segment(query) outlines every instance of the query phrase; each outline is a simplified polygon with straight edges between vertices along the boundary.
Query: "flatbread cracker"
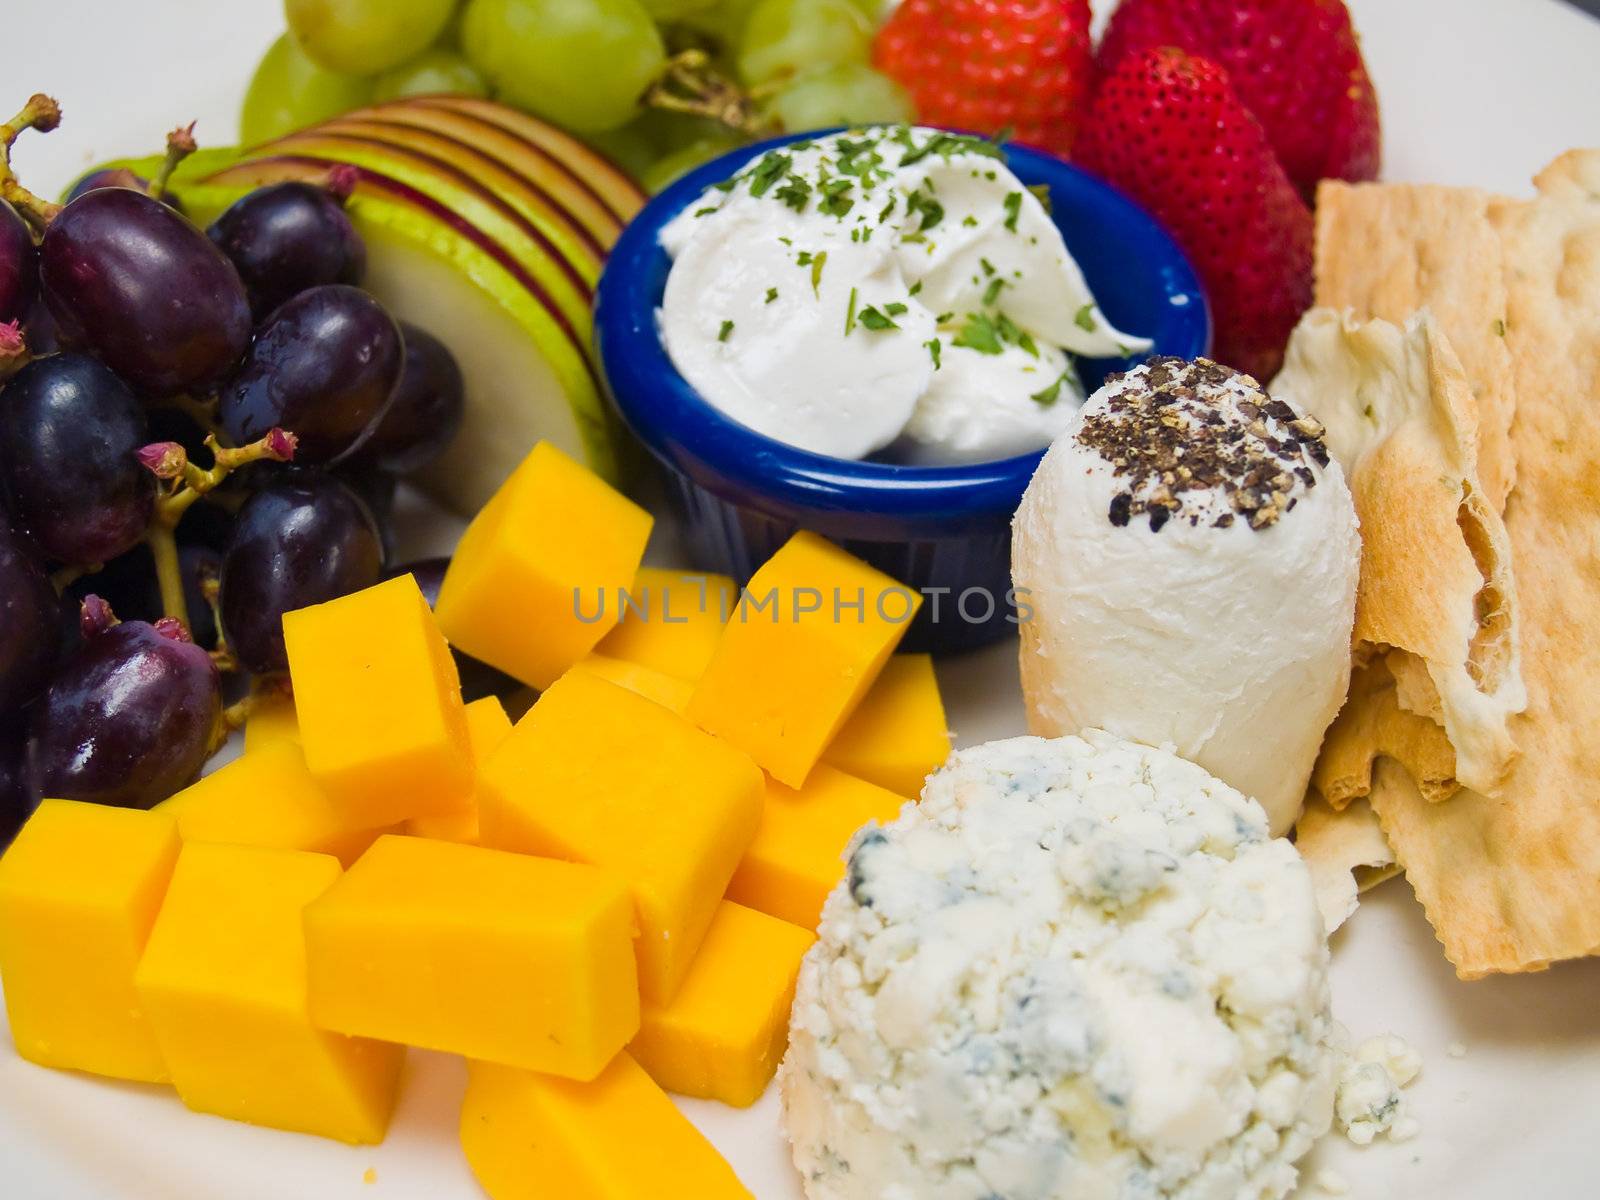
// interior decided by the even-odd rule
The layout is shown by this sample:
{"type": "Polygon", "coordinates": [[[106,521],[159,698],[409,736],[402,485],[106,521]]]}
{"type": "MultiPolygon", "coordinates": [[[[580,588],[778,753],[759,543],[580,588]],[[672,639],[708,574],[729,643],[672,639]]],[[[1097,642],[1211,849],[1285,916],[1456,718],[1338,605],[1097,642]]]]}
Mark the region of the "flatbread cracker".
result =
{"type": "Polygon", "coordinates": [[[1296,826],[1295,844],[1308,866],[1326,931],[1331,936],[1356,911],[1359,895],[1401,872],[1371,806],[1362,799],[1337,812],[1320,798],[1311,797],[1296,826]]]}
{"type": "Polygon", "coordinates": [[[1501,244],[1488,212],[1496,197],[1478,189],[1406,184],[1349,184],[1328,180],[1318,189],[1315,261],[1316,305],[1353,313],[1359,319],[1381,318],[1402,325],[1418,311],[1427,307],[1456,350],[1475,399],[1481,425],[1477,449],[1483,497],[1499,512],[1515,480],[1515,458],[1509,439],[1517,399],[1511,358],[1503,336],[1507,311],[1501,244]]]}
{"type": "Polygon", "coordinates": [[[1362,560],[1354,633],[1356,650],[1392,648],[1408,652],[1398,671],[1400,707],[1440,720],[1455,752],[1455,777],[1486,794],[1495,794],[1517,751],[1507,722],[1527,704],[1519,663],[1516,590],[1511,577],[1511,551],[1499,510],[1484,497],[1476,451],[1478,423],[1473,396],[1448,339],[1429,314],[1417,314],[1403,329],[1385,320],[1360,321],[1329,309],[1313,309],[1303,318],[1290,341],[1283,370],[1271,386],[1275,393],[1294,400],[1325,424],[1328,450],[1345,468],[1362,529],[1362,560]]]}
{"type": "Polygon", "coordinates": [[[1370,803],[1460,977],[1541,969],[1556,961],[1600,952],[1600,551],[1600,189],[1600,150],[1567,154],[1539,178],[1543,196],[1535,202],[1499,202],[1490,214],[1504,241],[1508,291],[1508,342],[1515,362],[1518,405],[1513,437],[1518,457],[1517,486],[1505,514],[1520,588],[1523,663],[1530,704],[1511,727],[1522,752],[1497,800],[1464,789],[1446,804],[1429,804],[1400,765],[1380,759],[1374,773],[1370,803]]]}
{"type": "Polygon", "coordinates": [[[1348,700],[1328,732],[1311,780],[1313,786],[1333,811],[1339,811],[1372,791],[1374,757],[1383,754],[1404,764],[1431,803],[1447,799],[1460,789],[1455,774],[1455,754],[1442,728],[1430,720],[1402,710],[1397,703],[1395,682],[1387,659],[1380,658],[1354,671],[1348,700]]]}

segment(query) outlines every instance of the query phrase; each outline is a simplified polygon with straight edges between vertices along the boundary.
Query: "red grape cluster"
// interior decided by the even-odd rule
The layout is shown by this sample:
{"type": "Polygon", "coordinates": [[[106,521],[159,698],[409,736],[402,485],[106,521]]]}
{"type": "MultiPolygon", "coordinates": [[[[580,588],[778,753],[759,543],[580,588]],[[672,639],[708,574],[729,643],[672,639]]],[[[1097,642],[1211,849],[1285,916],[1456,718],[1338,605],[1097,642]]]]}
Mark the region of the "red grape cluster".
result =
{"type": "Polygon", "coordinates": [[[53,100],[36,95],[0,137],[0,849],[43,795],[146,808],[191,782],[241,710],[224,706],[232,671],[270,677],[285,670],[281,614],[375,584],[386,570],[389,514],[397,478],[430,463],[454,436],[464,410],[462,376],[449,350],[425,331],[403,324],[360,288],[367,252],[344,207],[355,177],[339,167],[324,185],[274,183],[247,194],[202,231],[166,192],[167,175],[194,145],[187,129],[171,135],[165,169],[150,181],[124,171],[96,172],[73,189],[64,205],[49,204],[23,189],[9,170],[9,147],[24,129],[50,130],[60,118],[53,100]]]}

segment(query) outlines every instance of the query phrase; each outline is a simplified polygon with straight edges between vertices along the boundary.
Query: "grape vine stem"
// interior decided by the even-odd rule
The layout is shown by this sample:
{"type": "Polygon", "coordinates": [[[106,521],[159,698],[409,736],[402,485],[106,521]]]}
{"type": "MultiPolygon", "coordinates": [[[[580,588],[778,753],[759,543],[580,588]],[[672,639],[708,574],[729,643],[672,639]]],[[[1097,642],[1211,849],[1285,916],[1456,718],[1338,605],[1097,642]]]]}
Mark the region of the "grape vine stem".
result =
{"type": "Polygon", "coordinates": [[[739,132],[753,134],[758,128],[751,97],[714,68],[707,53],[700,49],[689,49],[671,57],[643,95],[643,103],[648,107],[711,119],[739,132]]]}
{"type": "Polygon", "coordinates": [[[10,160],[12,147],[22,132],[29,129],[48,132],[56,128],[61,118],[60,108],[55,100],[43,94],[34,94],[19,113],[0,127],[0,199],[8,202],[41,231],[59,212],[62,206],[44,200],[22,186],[14,175],[10,160]]]}
{"type": "Polygon", "coordinates": [[[165,485],[158,493],[151,522],[144,537],[153,557],[164,613],[183,622],[186,628],[190,623],[175,535],[176,527],[190,506],[220,485],[234,471],[256,461],[291,462],[297,445],[294,435],[275,427],[263,439],[235,449],[221,446],[214,435],[208,434],[204,443],[213,455],[213,467],[204,470],[190,461],[184,448],[176,442],[153,443],[138,450],[139,461],[165,485]]]}

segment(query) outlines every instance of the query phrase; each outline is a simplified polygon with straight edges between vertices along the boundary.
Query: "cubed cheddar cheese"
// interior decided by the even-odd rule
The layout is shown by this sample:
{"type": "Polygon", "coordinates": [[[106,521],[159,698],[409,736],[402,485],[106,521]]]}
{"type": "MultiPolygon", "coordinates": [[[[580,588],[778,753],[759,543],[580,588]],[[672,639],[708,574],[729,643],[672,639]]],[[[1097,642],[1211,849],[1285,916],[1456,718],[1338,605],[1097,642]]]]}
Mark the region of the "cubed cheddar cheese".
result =
{"type": "Polygon", "coordinates": [[[526,853],[547,855],[611,868],[628,882],[635,900],[640,933],[638,955],[641,992],[651,1001],[669,1001],[683,979],[734,870],[754,835],[761,814],[762,774],[745,754],[705,733],[662,706],[590,673],[570,672],[545,693],[485,764],[480,794],[483,844],[526,853]]]}
{"type": "Polygon", "coordinates": [[[720,905],[684,983],[670,1005],[644,1004],[640,1029],[628,1051],[662,1089],[745,1108],[759,1099],[773,1076],[786,1045],[789,1014],[801,960],[815,939],[812,932],[727,900],[720,905]]]}
{"type": "Polygon", "coordinates": [[[292,696],[282,691],[272,691],[252,698],[244,729],[244,745],[246,753],[285,740],[299,743],[299,727],[292,696]]]}
{"type": "Polygon", "coordinates": [[[822,764],[813,771],[804,786],[797,790],[768,778],[759,830],[729,885],[728,898],[806,929],[816,929],[825,899],[845,873],[843,854],[853,834],[870,820],[885,823],[895,818],[906,801],[898,795],[822,764]]]}
{"type": "Polygon", "coordinates": [[[432,840],[386,835],[305,913],[311,1010],[319,1027],[578,1078],[591,1080],[638,1030],[639,1000],[633,948],[633,917],[627,889],[618,877],[593,867],[432,840]]]}
{"type": "Polygon", "coordinates": [[[283,627],[305,760],[310,771],[351,820],[373,826],[393,824],[414,817],[458,813],[470,808],[475,770],[455,662],[412,575],[406,574],[338,599],[284,614],[283,627]]]}
{"type": "Polygon", "coordinates": [[[460,1118],[460,1139],[469,1165],[490,1200],[749,1200],[752,1196],[725,1161],[636,1062],[623,1052],[593,1082],[583,1083],[476,1062],[469,1064],[469,1081],[460,1118]]]}
{"type": "Polygon", "coordinates": [[[952,750],[947,721],[931,656],[924,653],[892,656],[869,692],[823,753],[823,761],[909,798],[918,797],[926,777],[944,763],[952,750]]]}
{"type": "MultiPolygon", "coordinates": [[[[512,726],[503,704],[496,697],[488,696],[468,704],[465,710],[474,763],[480,768],[490,754],[510,733],[512,726]]],[[[443,815],[414,818],[406,824],[405,832],[415,836],[472,844],[478,841],[479,822],[476,798],[461,812],[443,815]]]]}
{"type": "Polygon", "coordinates": [[[825,749],[867,693],[921,605],[921,596],[815,535],[797,532],[753,577],[726,628],[689,704],[688,716],[702,727],[748,752],[767,772],[790,786],[800,786],[825,749]]]}
{"type": "Polygon", "coordinates": [[[638,664],[692,683],[699,678],[708,664],[739,593],[733,580],[727,576],[642,566],[626,595],[619,598],[620,621],[596,648],[600,654],[638,664]]]}
{"type": "Polygon", "coordinates": [[[373,826],[344,806],[334,802],[308,770],[299,743],[282,738],[247,752],[158,805],[156,810],[175,819],[184,842],[201,841],[297,850],[332,855],[347,865],[357,859],[387,826],[373,826]]]}
{"type": "Polygon", "coordinates": [[[176,824],[161,814],[46,798],[0,860],[0,972],[13,1040],[21,1057],[44,1066],[145,1082],[164,1082],[170,1077],[145,1009],[134,987],[135,972],[165,895],[180,848],[176,824]]]}
{"type": "Polygon", "coordinates": [[[597,653],[586,656],[572,668],[572,672],[582,672],[597,676],[644,697],[680,715],[684,713],[694,689],[692,682],[666,674],[651,667],[597,653]]]}
{"type": "Polygon", "coordinates": [[[589,651],[617,623],[617,592],[628,589],[639,567],[652,524],[650,515],[548,442],[540,442],[471,523],[460,541],[440,589],[436,609],[441,627],[455,647],[538,688],[546,688],[589,651]]]}
{"type": "Polygon", "coordinates": [[[304,909],[340,877],[339,863],[331,856],[275,849],[187,842],[179,858],[170,889],[135,978],[180,1097],[190,1109],[273,1128],[319,1135],[356,1145],[382,1142],[396,1096],[403,1051],[398,1047],[321,1031],[312,1025],[307,1010],[304,909]]]}

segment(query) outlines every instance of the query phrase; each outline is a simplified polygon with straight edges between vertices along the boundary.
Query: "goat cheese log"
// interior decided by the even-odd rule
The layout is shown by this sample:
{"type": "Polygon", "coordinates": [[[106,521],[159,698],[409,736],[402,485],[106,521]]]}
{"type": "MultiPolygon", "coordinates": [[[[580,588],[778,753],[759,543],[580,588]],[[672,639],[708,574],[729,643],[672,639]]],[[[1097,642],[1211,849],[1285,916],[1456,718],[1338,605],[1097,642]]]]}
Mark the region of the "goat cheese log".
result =
{"type": "Polygon", "coordinates": [[[1354,504],[1339,465],[1329,460],[1319,423],[1266,393],[1252,378],[1206,360],[1157,359],[1106,382],[1048,451],[1025,494],[1014,523],[1013,577],[1032,618],[1022,622],[1020,664],[1031,732],[1052,737],[1098,726],[1148,745],[1167,745],[1263,805],[1275,834],[1286,833],[1299,813],[1319,747],[1347,692],[1360,550],[1354,504]]]}
{"type": "Polygon", "coordinates": [[[1259,805],[1175,755],[1095,731],[1054,740],[1023,737],[959,751],[894,823],[858,833],[849,853],[849,873],[827,900],[817,942],[802,967],[780,1082],[786,1128],[810,1200],[1276,1200],[1293,1188],[1298,1160],[1331,1125],[1337,1065],[1329,1009],[1328,952],[1308,870],[1288,841],[1271,839],[1259,805]]]}

